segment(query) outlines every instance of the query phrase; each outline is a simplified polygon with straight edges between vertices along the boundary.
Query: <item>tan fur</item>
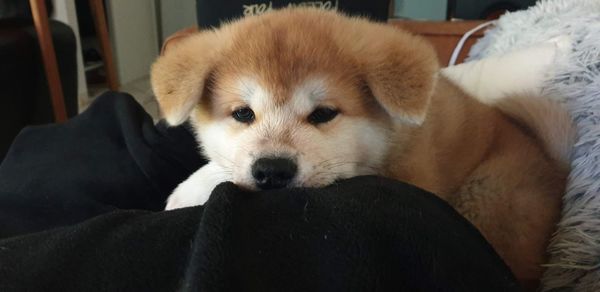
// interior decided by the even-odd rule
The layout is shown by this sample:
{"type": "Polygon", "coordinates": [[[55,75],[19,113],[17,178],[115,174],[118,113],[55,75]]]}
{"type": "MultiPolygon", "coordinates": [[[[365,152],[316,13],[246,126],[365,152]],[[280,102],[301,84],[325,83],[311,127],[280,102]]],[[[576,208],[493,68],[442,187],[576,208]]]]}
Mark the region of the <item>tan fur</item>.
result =
{"type": "Polygon", "coordinates": [[[481,104],[444,79],[441,79],[432,100],[430,111],[423,125],[412,133],[405,151],[391,153],[389,160],[395,162],[388,166],[387,175],[416,185],[432,192],[449,202],[478,228],[521,280],[535,281],[540,278],[546,258],[545,248],[559,218],[567,171],[547,156],[541,146],[518,125],[494,108],[481,104]]]}
{"type": "Polygon", "coordinates": [[[181,122],[180,118],[174,120],[175,113],[180,113],[191,95],[197,101],[204,87],[206,79],[212,73],[215,80],[226,76],[257,75],[263,86],[273,92],[277,103],[281,103],[290,96],[289,90],[310,75],[325,74],[335,82],[368,85],[374,96],[387,111],[404,119],[420,122],[424,117],[430,96],[435,84],[434,76],[438,68],[430,45],[423,40],[408,33],[383,24],[373,24],[361,19],[350,20],[328,12],[308,9],[295,9],[266,14],[259,17],[249,17],[220,29],[217,36],[214,31],[201,32],[177,43],[152,66],[152,84],[166,119],[181,122]],[[368,54],[371,58],[357,58],[368,54]],[[354,35],[361,35],[360,39],[353,38],[354,35]],[[403,76],[403,78],[389,78],[394,76],[403,76]]]}
{"type": "MultiPolygon", "coordinates": [[[[170,47],[168,53],[157,60],[152,69],[152,83],[163,113],[171,124],[182,123],[191,113],[198,127],[205,123],[230,119],[231,111],[245,102],[233,88],[242,77],[251,76],[272,94],[272,106],[277,107],[287,103],[294,90],[309,78],[322,78],[327,85],[327,97],[323,103],[340,109],[341,117],[317,128],[323,136],[334,136],[339,131],[342,119],[366,119],[390,131],[389,150],[377,173],[414,184],[436,194],[450,203],[481,231],[520,279],[536,280],[540,277],[545,259],[545,248],[559,216],[562,193],[567,172],[546,155],[541,145],[519,125],[499,111],[470,97],[445,78],[437,77],[438,66],[433,48],[422,39],[384,24],[374,24],[361,19],[310,9],[289,9],[248,18],[226,25],[217,31],[200,32],[170,47]]],[[[278,129],[273,140],[289,148],[310,149],[310,144],[326,142],[298,138],[284,129],[278,129]]],[[[246,131],[245,125],[231,123],[230,132],[246,131]]],[[[299,128],[311,126],[298,122],[299,128]]]]}

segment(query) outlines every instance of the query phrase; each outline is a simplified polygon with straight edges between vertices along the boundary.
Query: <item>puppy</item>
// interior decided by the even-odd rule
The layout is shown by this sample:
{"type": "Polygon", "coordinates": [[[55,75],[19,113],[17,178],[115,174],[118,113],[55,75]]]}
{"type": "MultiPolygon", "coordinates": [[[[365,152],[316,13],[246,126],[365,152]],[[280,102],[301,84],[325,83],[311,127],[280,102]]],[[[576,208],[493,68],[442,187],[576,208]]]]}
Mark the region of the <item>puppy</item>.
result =
{"type": "MultiPolygon", "coordinates": [[[[170,124],[177,125],[189,119],[194,126],[204,154],[211,161],[178,186],[168,200],[167,210],[205,203],[216,184],[231,181],[247,189],[258,190],[289,187],[321,187],[343,178],[373,174],[386,176],[410,183],[436,194],[448,202],[477,227],[519,278],[525,281],[540,279],[545,258],[545,249],[559,216],[567,169],[567,147],[561,147],[570,135],[569,118],[550,122],[565,114],[553,107],[541,107],[547,112],[526,111],[508,98],[502,107],[507,109],[504,113],[469,96],[438,73],[439,68],[434,50],[421,38],[388,25],[312,9],[285,9],[224,24],[221,28],[197,33],[178,42],[152,66],[152,85],[164,116],[170,124]],[[560,136],[547,139],[535,135],[553,131],[560,136]]],[[[517,102],[536,99],[513,99],[517,102]]]]}

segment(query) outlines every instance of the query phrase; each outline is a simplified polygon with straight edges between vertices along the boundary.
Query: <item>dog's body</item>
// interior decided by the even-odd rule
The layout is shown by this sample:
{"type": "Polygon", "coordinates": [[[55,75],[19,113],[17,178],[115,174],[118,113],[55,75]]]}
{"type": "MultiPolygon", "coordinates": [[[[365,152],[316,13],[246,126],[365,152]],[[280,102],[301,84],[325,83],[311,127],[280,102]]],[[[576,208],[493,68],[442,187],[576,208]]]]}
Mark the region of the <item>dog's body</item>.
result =
{"type": "MultiPolygon", "coordinates": [[[[169,198],[167,209],[203,204],[218,183],[230,181],[249,189],[261,189],[298,186],[315,187],[327,185],[338,179],[367,174],[378,174],[408,182],[434,193],[446,200],[478,228],[520,279],[539,279],[545,259],[545,249],[559,216],[567,169],[561,160],[566,154],[553,151],[553,145],[543,145],[535,138],[540,124],[553,120],[559,111],[550,111],[534,126],[519,124],[497,109],[470,97],[439,74],[435,53],[422,39],[386,25],[309,9],[294,9],[274,12],[228,24],[216,31],[202,32],[183,40],[153,66],[153,87],[166,119],[173,124],[179,124],[190,117],[209,163],[180,185],[169,198]]],[[[515,117],[531,123],[516,110],[515,117]]]]}

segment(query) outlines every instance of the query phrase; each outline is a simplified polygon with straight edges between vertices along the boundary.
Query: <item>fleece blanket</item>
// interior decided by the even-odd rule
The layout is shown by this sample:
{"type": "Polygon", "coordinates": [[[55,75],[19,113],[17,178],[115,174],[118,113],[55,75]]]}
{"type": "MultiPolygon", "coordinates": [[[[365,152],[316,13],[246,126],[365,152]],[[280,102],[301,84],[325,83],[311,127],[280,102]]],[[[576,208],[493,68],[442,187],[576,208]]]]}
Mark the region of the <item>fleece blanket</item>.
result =
{"type": "Polygon", "coordinates": [[[559,97],[569,110],[577,128],[578,136],[572,155],[572,170],[564,199],[562,219],[549,249],[551,259],[543,281],[544,291],[600,291],[600,167],[598,163],[600,159],[600,0],[542,0],[530,9],[504,15],[499,19],[495,28],[488,31],[485,35],[470,51],[470,60],[500,55],[534,46],[556,38],[570,40],[570,50],[558,53],[552,66],[547,72],[542,90],[550,96],[559,97]]]}
{"type": "Polygon", "coordinates": [[[0,291],[520,291],[513,275],[479,232],[447,204],[433,195],[409,185],[378,177],[360,177],[338,182],[323,189],[287,189],[248,193],[229,183],[219,184],[205,205],[164,212],[165,200],[174,187],[205,162],[197,153],[197,145],[187,127],[168,128],[162,123],[156,125],[130,95],[109,92],[99,98],[87,111],[66,123],[25,129],[17,138],[0,168],[0,291]]]}

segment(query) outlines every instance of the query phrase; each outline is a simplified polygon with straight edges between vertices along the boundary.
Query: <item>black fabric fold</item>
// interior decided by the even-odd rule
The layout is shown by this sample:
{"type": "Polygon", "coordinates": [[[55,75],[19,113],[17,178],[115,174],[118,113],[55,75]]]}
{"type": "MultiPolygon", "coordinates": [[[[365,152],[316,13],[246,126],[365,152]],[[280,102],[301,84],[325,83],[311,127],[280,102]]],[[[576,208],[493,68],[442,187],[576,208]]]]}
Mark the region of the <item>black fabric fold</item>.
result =
{"type": "Polygon", "coordinates": [[[76,223],[91,217],[117,209],[144,209],[157,211],[164,209],[166,198],[175,187],[205,162],[197,151],[198,146],[193,136],[185,127],[168,128],[163,122],[155,127],[152,119],[129,94],[108,92],[101,96],[83,113],[61,125],[48,125],[25,128],[14,141],[5,159],[0,166],[0,238],[8,236],[76,223]],[[1,224],[8,221],[23,222],[23,228],[17,224],[1,224]]]}
{"type": "Polygon", "coordinates": [[[216,187],[206,205],[163,212],[165,199],[175,186],[205,162],[198,154],[198,147],[188,126],[170,128],[161,123],[155,126],[150,118],[130,96],[120,93],[107,93],[99,98],[86,112],[64,124],[30,128],[19,134],[0,170],[0,291],[519,291],[513,275],[479,232],[447,204],[432,194],[400,182],[379,177],[357,177],[317,189],[285,189],[248,193],[230,182],[216,187]]]}

